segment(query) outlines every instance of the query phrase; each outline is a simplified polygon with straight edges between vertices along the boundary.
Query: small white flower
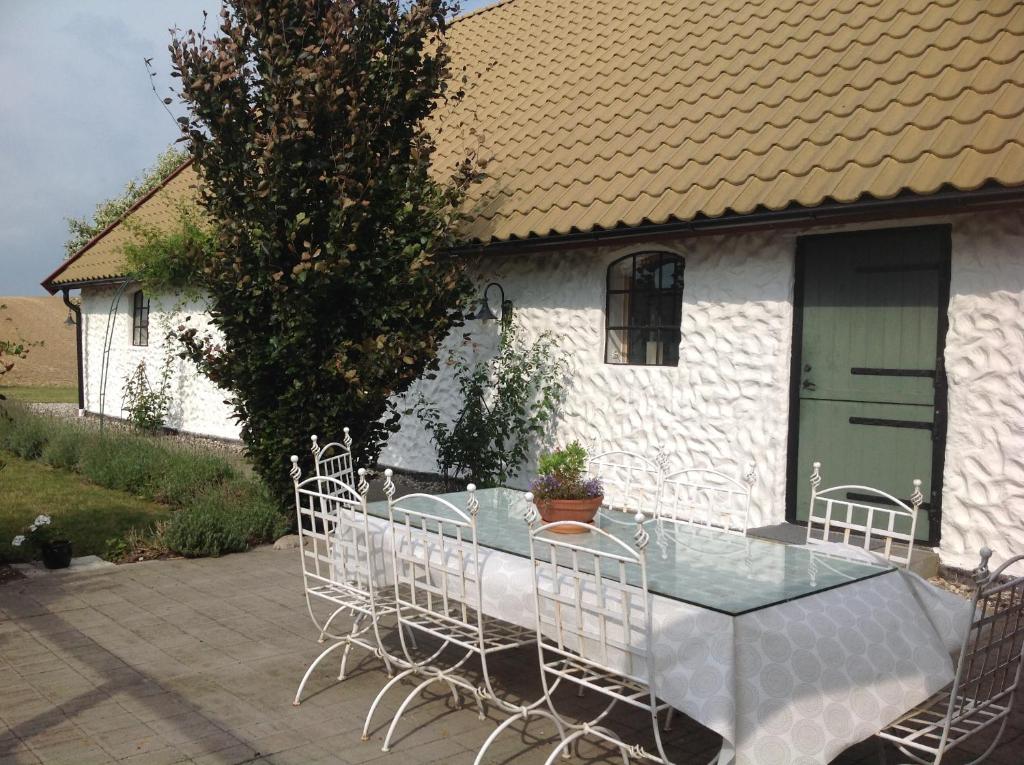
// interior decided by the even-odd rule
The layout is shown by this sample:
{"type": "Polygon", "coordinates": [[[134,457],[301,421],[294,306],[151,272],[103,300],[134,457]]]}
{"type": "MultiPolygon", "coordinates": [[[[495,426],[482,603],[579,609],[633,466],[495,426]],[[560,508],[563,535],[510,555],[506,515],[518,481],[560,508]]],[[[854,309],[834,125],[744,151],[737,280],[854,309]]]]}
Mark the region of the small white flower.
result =
{"type": "Polygon", "coordinates": [[[48,525],[52,522],[50,516],[43,514],[37,516],[34,522],[34,526],[38,526],[48,525]]]}
{"type": "Polygon", "coordinates": [[[20,547],[24,543],[25,539],[25,535],[16,535],[12,541],[12,546],[16,547],[20,547]]]}
{"type": "Polygon", "coordinates": [[[37,526],[34,524],[33,524],[29,526],[29,533],[34,532],[37,530],[37,526]]]}

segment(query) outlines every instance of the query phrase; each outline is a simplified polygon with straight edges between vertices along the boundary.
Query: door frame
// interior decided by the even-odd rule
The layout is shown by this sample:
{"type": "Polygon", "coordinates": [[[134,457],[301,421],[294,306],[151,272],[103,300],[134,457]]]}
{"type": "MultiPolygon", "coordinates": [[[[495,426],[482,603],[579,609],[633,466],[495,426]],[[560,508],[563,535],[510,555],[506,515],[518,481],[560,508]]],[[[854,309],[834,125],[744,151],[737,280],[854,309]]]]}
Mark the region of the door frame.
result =
{"type": "Polygon", "coordinates": [[[796,508],[800,403],[799,395],[802,363],[804,271],[808,242],[835,238],[845,238],[888,231],[917,232],[928,231],[940,233],[940,253],[938,295],[938,318],[937,327],[932,469],[928,501],[930,505],[927,546],[938,546],[941,539],[941,527],[944,465],[948,414],[947,403],[948,388],[944,360],[944,352],[949,323],[948,314],[951,274],[951,224],[937,224],[933,225],[883,227],[831,233],[799,236],[796,240],[793,303],[793,319],[789,395],[789,422],[786,461],[786,498],[785,519],[789,523],[806,527],[806,522],[796,520],[796,508]]]}

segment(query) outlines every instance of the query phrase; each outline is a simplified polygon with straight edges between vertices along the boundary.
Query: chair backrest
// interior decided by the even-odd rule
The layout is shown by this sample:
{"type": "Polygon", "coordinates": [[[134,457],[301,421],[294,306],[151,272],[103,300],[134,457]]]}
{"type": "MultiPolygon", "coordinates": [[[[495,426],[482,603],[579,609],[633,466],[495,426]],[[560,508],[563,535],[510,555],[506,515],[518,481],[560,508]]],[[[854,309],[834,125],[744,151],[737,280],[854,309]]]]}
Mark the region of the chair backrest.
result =
{"type": "Polygon", "coordinates": [[[649,516],[655,514],[662,471],[656,462],[636,453],[625,451],[607,451],[588,460],[588,475],[600,479],[604,488],[604,500],[603,505],[605,509],[632,513],[643,512],[649,516]]]}
{"type": "Polygon", "coordinates": [[[313,476],[302,481],[297,456],[292,455],[290,475],[293,479],[303,575],[307,589],[328,585],[369,596],[372,603],[377,586],[376,580],[375,549],[366,510],[366,496],[369,487],[365,469],[359,469],[359,491],[333,477],[313,476]]]}
{"type": "Polygon", "coordinates": [[[819,490],[821,482],[821,462],[814,462],[811,480],[811,493],[807,527],[807,544],[841,541],[844,544],[852,544],[882,555],[891,562],[907,568],[911,560],[915,538],[918,512],[923,499],[920,480],[914,478],[910,504],[878,489],[859,485],[842,485],[819,490]]]}
{"type": "Polygon", "coordinates": [[[349,486],[353,486],[355,482],[351,452],[352,440],[347,426],[343,430],[343,438],[341,442],[331,442],[323,446],[319,444],[317,435],[311,435],[311,449],[314,459],[315,472],[317,476],[334,478],[349,486]]]}
{"type": "Polygon", "coordinates": [[[388,499],[396,595],[399,619],[415,619],[417,614],[438,618],[453,624],[466,626],[482,636],[480,555],[477,541],[476,522],[479,506],[473,483],[467,486],[466,510],[462,510],[449,501],[430,494],[414,493],[395,498],[392,472],[389,468],[385,473],[384,491],[388,499]]]}
{"type": "Polygon", "coordinates": [[[533,572],[538,642],[543,662],[548,663],[545,653],[582,662],[600,673],[612,671],[653,687],[651,608],[646,575],[646,548],[650,538],[642,524],[643,514],[637,514],[634,547],[603,530],[575,522],[556,522],[539,526],[540,518],[528,493],[527,521],[530,526],[530,552],[533,572]],[[579,526],[589,531],[587,536],[559,533],[558,528],[579,526]]]}
{"type": "Polygon", "coordinates": [[[1011,577],[1007,570],[1024,561],[1024,554],[1005,561],[996,571],[989,573],[988,563],[993,551],[982,547],[980,565],[974,572],[976,587],[973,599],[973,619],[962,649],[952,690],[947,726],[959,717],[979,715],[989,724],[1007,716],[1011,710],[1020,681],[1024,656],[1024,568],[1011,577]]]}
{"type": "Polygon", "coordinates": [[[752,465],[742,481],[731,477],[718,470],[698,468],[685,469],[671,474],[662,479],[658,504],[658,515],[691,524],[716,528],[745,535],[748,528],[751,491],[756,476],[752,465]]]}

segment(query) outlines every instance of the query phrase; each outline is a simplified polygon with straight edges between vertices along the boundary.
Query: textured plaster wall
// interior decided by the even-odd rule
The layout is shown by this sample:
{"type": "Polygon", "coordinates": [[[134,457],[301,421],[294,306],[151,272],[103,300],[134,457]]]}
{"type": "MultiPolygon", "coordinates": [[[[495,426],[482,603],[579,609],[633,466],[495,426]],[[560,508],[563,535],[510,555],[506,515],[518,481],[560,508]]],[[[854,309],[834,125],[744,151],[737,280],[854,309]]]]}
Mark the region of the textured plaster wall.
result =
{"type": "MultiPolygon", "coordinates": [[[[113,318],[113,334],[103,410],[106,415],[124,417],[122,391],[127,377],[133,373],[140,361],[145,361],[149,380],[156,385],[160,377],[168,350],[165,341],[166,328],[176,328],[185,316],[192,316],[191,324],[202,329],[206,327],[202,305],[194,300],[181,302],[181,298],[171,295],[152,295],[150,301],[149,346],[137,347],[132,345],[132,296],[135,288],[129,287],[122,295],[118,309],[113,318]]],[[[230,418],[231,410],[224,402],[226,394],[197,371],[190,361],[180,359],[171,352],[171,388],[172,402],[167,425],[176,429],[224,438],[239,438],[239,426],[230,418]]],[[[87,411],[99,414],[104,341],[109,313],[116,289],[108,287],[91,287],[82,290],[85,402],[87,411]]]]}
{"type": "Polygon", "coordinates": [[[1010,211],[958,218],[953,223],[949,329],[945,351],[949,412],[945,465],[941,557],[946,564],[969,568],[978,564],[978,549],[985,543],[995,551],[995,561],[1024,552],[1024,211],[1010,211]]]}
{"type": "MultiPolygon", "coordinates": [[[[479,279],[502,283],[529,338],[549,329],[573,364],[567,401],[551,438],[563,443],[574,438],[602,448],[622,448],[650,454],[665,450],[673,467],[716,465],[738,476],[752,460],[758,471],[751,518],[754,525],[784,520],[795,232],[700,238],[670,244],[607,247],[487,258],[477,266],[479,279]],[[651,248],[680,253],[686,260],[679,367],[612,366],[604,364],[605,268],[616,257],[651,248]]],[[[945,355],[949,389],[941,557],[949,566],[974,567],[981,544],[992,546],[998,560],[1024,552],[1024,212],[1002,211],[926,222],[952,223],[952,264],[948,332],[945,355]]],[[[186,362],[174,359],[174,404],[169,425],[183,430],[236,439],[239,433],[221,392],[186,362]]],[[[141,358],[157,376],[164,357],[162,326],[177,297],[153,297],[149,348],[131,346],[130,292],[126,292],[117,314],[105,412],[120,417],[123,381],[141,358]]],[[[103,338],[113,289],[90,288],[83,291],[87,409],[98,412],[103,338]]],[[[434,449],[415,417],[407,417],[382,456],[383,463],[414,470],[435,471],[434,449]]],[[[449,373],[414,388],[442,404],[449,417],[457,410],[456,391],[449,373]]],[[[471,321],[463,330],[473,333],[476,356],[492,353],[496,328],[471,321]]],[[[190,304],[182,308],[201,322],[200,305],[190,304]]],[[[533,471],[529,464],[516,482],[524,485],[533,471]]]]}
{"type": "MultiPolygon", "coordinates": [[[[794,247],[792,236],[758,234],[696,239],[679,243],[555,252],[488,259],[480,278],[499,281],[515,305],[515,315],[531,338],[550,330],[572,365],[568,396],[554,436],[561,444],[575,438],[603,449],[620,448],[652,455],[663,449],[670,457],[670,468],[717,466],[738,478],[753,461],[759,473],[752,504],[753,526],[784,520],[786,452],[794,247]],[[674,252],[686,258],[679,367],[616,366],[604,364],[605,279],[608,264],[624,254],[654,249],[674,252]]],[[[382,457],[382,462],[414,470],[436,471],[433,448],[416,419],[407,416],[382,457]]],[[[441,402],[449,417],[457,410],[456,390],[449,376],[443,374],[422,388],[428,397],[441,402]]],[[[479,336],[482,354],[492,347],[495,328],[472,322],[465,327],[479,336]]],[[[533,467],[526,468],[516,482],[522,486],[529,480],[533,467]]]]}

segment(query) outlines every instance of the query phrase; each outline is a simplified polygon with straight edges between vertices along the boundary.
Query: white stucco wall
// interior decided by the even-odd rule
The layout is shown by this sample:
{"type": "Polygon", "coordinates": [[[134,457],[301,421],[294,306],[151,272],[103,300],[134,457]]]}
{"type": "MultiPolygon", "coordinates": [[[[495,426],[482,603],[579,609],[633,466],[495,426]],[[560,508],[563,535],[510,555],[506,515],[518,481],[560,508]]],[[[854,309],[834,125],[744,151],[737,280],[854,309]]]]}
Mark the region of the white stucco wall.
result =
{"type": "MultiPolygon", "coordinates": [[[[484,279],[500,281],[529,339],[549,330],[570,359],[572,370],[566,402],[554,436],[560,444],[576,439],[601,449],[620,448],[651,455],[663,450],[670,456],[670,469],[717,466],[738,478],[753,461],[760,476],[753,495],[751,520],[755,526],[784,520],[788,390],[794,258],[792,237],[755,234],[553,252],[487,259],[481,269],[484,279]],[[644,250],[670,251],[685,257],[680,360],[678,367],[621,366],[604,364],[604,326],[606,268],[617,257],[644,250]]],[[[382,455],[383,463],[414,470],[433,471],[437,468],[429,438],[414,418],[407,418],[382,455]]],[[[451,417],[458,405],[450,376],[443,374],[422,389],[451,417]]],[[[497,331],[473,321],[464,328],[476,333],[497,331]]],[[[527,484],[532,471],[527,467],[514,483],[527,484]]]]}
{"type": "Polygon", "coordinates": [[[945,350],[949,412],[945,462],[941,555],[945,563],[968,569],[978,564],[978,549],[985,543],[993,549],[996,563],[1024,551],[1024,212],[1017,210],[957,218],[953,223],[949,328],[945,350]]]}
{"type": "MultiPolygon", "coordinates": [[[[118,308],[112,319],[113,340],[110,352],[103,412],[114,417],[124,417],[122,391],[126,380],[135,370],[140,361],[145,361],[149,379],[154,385],[158,382],[168,350],[165,338],[167,328],[176,328],[185,316],[192,316],[190,324],[202,330],[207,327],[201,302],[167,294],[150,296],[149,345],[144,347],[132,346],[132,298],[135,288],[130,286],[122,295],[118,308]]],[[[240,428],[231,418],[231,408],[223,402],[228,395],[199,373],[190,361],[181,359],[171,353],[171,384],[172,404],[166,425],[179,430],[237,440],[240,428]]],[[[104,339],[108,324],[108,316],[117,289],[113,287],[87,287],[82,290],[84,385],[86,411],[100,413],[104,339]]]]}
{"type": "MultiPolygon", "coordinates": [[[[672,467],[714,465],[739,476],[751,461],[758,465],[751,520],[756,526],[784,520],[795,243],[802,230],[698,238],[487,257],[476,266],[481,282],[501,282],[529,339],[548,329],[571,360],[573,369],[566,403],[552,438],[561,443],[574,439],[602,448],[623,448],[651,455],[664,449],[672,467]],[[603,364],[606,265],[622,255],[645,250],[667,250],[686,258],[679,367],[614,366],[603,364]]],[[[945,353],[949,390],[941,555],[947,565],[973,568],[981,544],[992,546],[998,560],[1024,552],[1024,211],[1000,211],[936,219],[864,224],[854,228],[945,223],[952,225],[952,259],[948,332],[945,353]]],[[[162,321],[178,301],[173,296],[153,296],[149,348],[131,347],[130,292],[125,293],[117,318],[107,394],[106,413],[120,415],[123,381],[142,357],[156,376],[164,357],[162,321]]],[[[175,359],[175,403],[170,426],[234,439],[239,433],[221,392],[185,361],[175,359]]],[[[87,409],[98,412],[103,337],[113,288],[84,289],[87,409]]],[[[430,472],[436,470],[433,447],[417,419],[408,416],[380,458],[385,465],[430,472]]],[[[451,417],[459,402],[449,373],[420,387],[451,417]]],[[[457,334],[472,332],[484,354],[493,348],[496,326],[472,322],[457,334]]],[[[189,304],[182,309],[200,321],[199,305],[189,304]]],[[[528,465],[515,483],[525,485],[533,471],[528,465]]]]}
{"type": "MultiPolygon", "coordinates": [[[[812,231],[786,231],[611,248],[506,257],[489,260],[481,277],[498,280],[515,303],[516,314],[532,335],[551,329],[574,360],[575,374],[556,437],[561,443],[574,438],[651,454],[661,448],[674,455],[673,465],[723,465],[736,472],[750,459],[759,467],[751,522],[770,524],[784,520],[793,281],[796,237],[812,231]],[[604,284],[606,265],[619,255],[646,249],[669,249],[687,258],[679,368],[614,367],[603,364],[604,284]]],[[[949,322],[945,353],[948,381],[948,429],[944,465],[941,559],[948,565],[969,569],[976,566],[981,545],[993,547],[998,561],[1024,552],[1024,211],[1004,210],[987,213],[815,229],[813,233],[925,224],[951,224],[952,246],[949,322]]],[[[406,420],[381,458],[390,464],[417,470],[435,470],[428,438],[417,423],[406,420]]],[[[423,389],[454,412],[454,389],[443,375],[423,389]]]]}

